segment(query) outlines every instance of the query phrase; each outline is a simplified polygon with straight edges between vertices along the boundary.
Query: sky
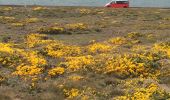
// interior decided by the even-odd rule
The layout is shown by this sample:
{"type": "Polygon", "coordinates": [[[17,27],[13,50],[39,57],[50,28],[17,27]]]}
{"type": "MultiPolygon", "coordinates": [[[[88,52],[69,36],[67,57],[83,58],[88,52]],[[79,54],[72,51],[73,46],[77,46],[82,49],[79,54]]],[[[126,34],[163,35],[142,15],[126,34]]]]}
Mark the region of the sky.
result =
{"type": "MultiPolygon", "coordinates": [[[[0,0],[0,4],[2,5],[3,3],[3,5],[8,4],[23,5],[27,4],[28,5],[35,5],[33,4],[40,5],[49,5],[64,6],[103,6],[108,2],[112,0],[0,0]]],[[[170,7],[170,0],[130,0],[130,6],[133,7],[170,7]]]]}

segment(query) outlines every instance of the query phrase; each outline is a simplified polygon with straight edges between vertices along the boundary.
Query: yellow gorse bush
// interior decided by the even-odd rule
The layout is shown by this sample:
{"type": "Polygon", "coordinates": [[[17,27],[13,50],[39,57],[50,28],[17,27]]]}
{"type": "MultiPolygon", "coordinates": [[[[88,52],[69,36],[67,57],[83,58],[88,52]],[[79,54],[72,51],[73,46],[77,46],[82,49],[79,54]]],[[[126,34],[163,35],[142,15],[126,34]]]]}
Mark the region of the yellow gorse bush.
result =
{"type": "Polygon", "coordinates": [[[73,88],[70,90],[64,89],[64,94],[70,99],[72,99],[78,96],[80,92],[78,89],[74,88],[73,88]]]}
{"type": "Polygon", "coordinates": [[[53,26],[51,27],[42,27],[38,30],[40,33],[47,34],[61,34],[68,33],[64,30],[66,29],[60,26],[53,26]]]}
{"type": "MultiPolygon", "coordinates": [[[[105,74],[116,73],[119,75],[135,76],[140,77],[140,76],[145,77],[149,77],[147,76],[153,77],[159,75],[160,71],[156,70],[160,65],[155,62],[162,58],[165,56],[161,56],[160,57],[159,52],[144,52],[140,54],[136,54],[119,56],[115,57],[110,54],[109,53],[112,49],[111,45],[110,45],[106,43],[97,43],[91,44],[86,48],[82,48],[78,46],[66,45],[59,41],[45,39],[47,35],[41,34],[28,34],[25,41],[27,46],[29,46],[26,48],[31,48],[35,47],[42,46],[41,53],[42,53],[51,57],[56,58],[64,58],[64,61],[60,62],[66,66],[66,71],[71,72],[78,71],[84,69],[89,68],[95,71],[95,72],[99,72],[105,74]],[[92,55],[87,55],[83,56],[82,49],[87,49],[87,54],[89,53],[93,53],[95,54],[100,53],[104,53],[103,55],[98,55],[98,57],[90,56],[92,55]],[[105,53],[107,53],[108,57],[104,57],[105,53]],[[99,65],[101,66],[103,67],[99,67],[99,65]]],[[[40,52],[35,50],[33,51],[26,51],[22,49],[18,49],[12,48],[12,44],[6,44],[0,43],[1,49],[0,47],[0,52],[5,52],[10,54],[14,54],[14,51],[17,56],[22,56],[26,66],[35,66],[39,67],[48,65],[46,60],[43,56],[38,53],[40,52]]],[[[114,38],[113,44],[120,44],[124,43],[124,38],[122,39],[118,38],[114,38]]],[[[158,50],[166,50],[166,48],[169,48],[167,44],[164,44],[158,46],[163,48],[158,50]]],[[[4,65],[9,62],[8,60],[4,59],[4,55],[0,60],[4,65]]],[[[48,72],[51,73],[56,70],[55,69],[51,69],[52,70],[48,72]]]]}
{"type": "Polygon", "coordinates": [[[52,68],[52,69],[48,71],[48,74],[51,76],[55,76],[64,74],[65,70],[64,68],[60,67],[54,67],[56,68],[52,68]]]}
{"type": "Polygon", "coordinates": [[[34,76],[34,77],[42,72],[43,68],[43,66],[45,66],[47,64],[46,59],[44,59],[42,55],[39,55],[37,51],[30,51],[32,50],[28,51],[23,49],[15,48],[16,45],[5,43],[0,43],[0,64],[1,64],[5,67],[11,67],[16,68],[12,75],[16,75],[22,77],[30,77],[30,78],[34,76]]]}
{"type": "Polygon", "coordinates": [[[55,31],[63,32],[64,30],[64,28],[58,27],[52,27],[51,29],[55,31]]]}
{"type": "Polygon", "coordinates": [[[117,72],[118,73],[128,75],[133,74],[135,75],[139,73],[144,73],[145,70],[144,63],[136,63],[136,64],[130,59],[131,58],[125,55],[125,57],[119,57],[115,59],[114,58],[110,61],[107,61],[106,65],[107,67],[105,69],[105,73],[117,72]]]}
{"type": "Polygon", "coordinates": [[[13,67],[22,61],[19,56],[20,55],[15,54],[17,53],[19,49],[13,48],[14,45],[13,44],[5,43],[0,43],[0,64],[4,66],[5,67],[13,67]]]}
{"type": "Polygon", "coordinates": [[[91,67],[94,72],[105,74],[114,74],[118,75],[122,77],[143,77],[148,78],[146,77],[151,77],[155,79],[156,77],[160,75],[160,71],[161,65],[156,61],[159,61],[159,59],[163,59],[164,57],[165,56],[161,56],[157,53],[145,52],[147,53],[132,54],[114,55],[114,56],[110,54],[103,54],[99,55],[96,57],[94,57],[95,62],[92,66],[94,67],[91,67]]]}
{"type": "Polygon", "coordinates": [[[37,75],[41,74],[43,72],[44,68],[44,67],[47,63],[45,59],[42,56],[38,55],[36,51],[32,51],[28,52],[27,51],[19,50],[17,55],[18,55],[23,58],[20,60],[23,62],[19,64],[21,65],[16,66],[16,70],[12,73],[12,75],[21,77],[22,78],[27,79],[25,80],[32,78],[30,79],[34,81],[34,78],[38,76],[37,75]]]}
{"type": "Polygon", "coordinates": [[[47,27],[42,27],[38,29],[38,32],[44,34],[71,34],[76,32],[89,31],[89,26],[87,24],[83,23],[76,23],[66,24],[62,25],[64,24],[54,23],[54,25],[47,27]]]}
{"type": "Polygon", "coordinates": [[[17,67],[15,73],[14,71],[13,75],[18,75],[22,77],[26,76],[27,77],[28,77],[40,74],[41,73],[42,73],[43,68],[42,68],[35,66],[23,65],[25,64],[21,65],[17,67]]]}
{"type": "Polygon", "coordinates": [[[32,48],[42,44],[45,44],[50,42],[52,41],[50,40],[51,41],[47,40],[42,39],[46,37],[46,35],[42,34],[30,33],[30,34],[26,36],[25,42],[29,48],[32,48]]]}
{"type": "Polygon", "coordinates": [[[14,9],[11,7],[6,7],[2,9],[5,11],[10,11],[14,9]]]}
{"type": "Polygon", "coordinates": [[[10,20],[14,20],[16,18],[14,17],[4,16],[0,16],[0,19],[10,20]]]}
{"type": "Polygon", "coordinates": [[[164,98],[165,97],[166,99],[166,95],[169,95],[167,94],[166,94],[164,90],[160,89],[159,86],[153,83],[152,82],[149,86],[142,88],[137,88],[133,91],[135,92],[133,93],[129,95],[129,94],[126,96],[122,96],[118,97],[115,99],[113,100],[149,100],[156,99],[156,97],[159,98],[164,98]]]}
{"type": "Polygon", "coordinates": [[[135,32],[130,32],[132,33],[128,33],[127,37],[128,35],[128,37],[134,39],[132,38],[137,38],[143,36],[141,33],[135,32]]]}
{"type": "MultiPolygon", "coordinates": [[[[132,79],[131,85],[134,81],[133,78],[151,79],[157,81],[159,76],[164,72],[161,72],[162,66],[160,63],[160,60],[169,59],[169,42],[156,43],[155,45],[151,45],[147,46],[143,45],[139,45],[134,44],[128,51],[121,51],[120,47],[127,50],[127,48],[122,47],[125,45],[129,38],[134,39],[138,38],[140,35],[136,34],[132,34],[128,37],[120,37],[112,38],[107,41],[96,43],[98,42],[94,42],[85,46],[79,46],[66,44],[61,41],[55,40],[50,39],[47,35],[35,33],[30,33],[25,36],[23,42],[18,44],[12,43],[0,43],[0,66],[7,68],[11,68],[10,77],[15,77],[29,81],[31,85],[31,89],[35,89],[38,82],[47,81],[52,79],[57,78],[61,81],[62,85],[58,86],[62,90],[64,95],[69,99],[80,98],[98,99],[96,95],[104,96],[104,98],[109,96],[110,91],[103,92],[105,88],[101,87],[95,91],[92,89],[84,89],[87,87],[81,87],[82,91],[78,88],[73,88],[69,85],[76,83],[86,82],[89,78],[82,75],[90,73],[104,77],[113,75],[124,78],[126,82],[128,78],[132,79]],[[98,90],[102,88],[102,93],[98,90]],[[56,66],[52,67],[55,62],[56,66]]],[[[154,99],[156,93],[160,98],[166,98],[166,94],[163,90],[159,89],[159,86],[155,84],[149,84],[151,85],[141,87],[131,88],[126,95],[117,97],[116,96],[116,100],[147,100],[154,99]]],[[[112,82],[108,81],[104,79],[104,84],[112,84],[112,82]]],[[[62,31],[58,27],[54,27],[54,29],[62,31]]],[[[61,82],[56,82],[57,86],[61,82]]],[[[107,88],[112,85],[107,85],[107,88]]],[[[144,82],[143,80],[139,82],[144,82]]],[[[141,83],[142,85],[145,83],[141,83]]],[[[0,83],[1,85],[1,78],[0,83]]]]}
{"type": "Polygon", "coordinates": [[[159,51],[157,52],[161,51],[166,53],[169,58],[170,56],[170,42],[165,42],[161,43],[155,44],[153,49],[156,51],[159,51]]]}
{"type": "Polygon", "coordinates": [[[77,46],[71,46],[62,44],[64,43],[59,42],[56,42],[52,43],[48,45],[44,48],[44,52],[48,54],[46,55],[48,55],[55,58],[69,56],[75,56],[81,53],[81,48],[77,46]]]}
{"type": "Polygon", "coordinates": [[[88,46],[87,47],[88,51],[92,53],[103,52],[107,52],[111,51],[111,48],[113,48],[109,45],[101,43],[95,43],[93,44],[92,44],[88,46]]]}
{"type": "Polygon", "coordinates": [[[6,24],[6,22],[10,23],[15,21],[15,17],[5,16],[0,16],[0,22],[5,22],[6,24]]]}
{"type": "Polygon", "coordinates": [[[68,70],[71,71],[77,71],[81,69],[86,69],[86,67],[87,67],[94,64],[94,60],[93,56],[89,55],[88,56],[84,56],[74,57],[68,57],[66,58],[66,62],[63,63],[66,64],[68,70]]]}
{"type": "Polygon", "coordinates": [[[42,66],[47,64],[46,61],[42,56],[38,55],[37,51],[30,51],[32,52],[27,52],[22,54],[27,60],[31,65],[42,66]]]}
{"type": "Polygon", "coordinates": [[[115,37],[117,38],[113,38],[108,41],[109,42],[113,44],[120,45],[126,43],[126,39],[121,37],[115,37]]]}
{"type": "Polygon", "coordinates": [[[70,100],[109,100],[113,99],[118,100],[169,100],[170,96],[169,90],[170,62],[170,49],[169,34],[167,33],[159,33],[164,31],[165,28],[168,33],[170,26],[169,22],[170,18],[167,13],[168,9],[158,9],[151,13],[152,9],[143,9],[136,14],[137,9],[130,10],[130,9],[122,11],[121,9],[115,9],[115,10],[100,8],[79,8],[69,7],[67,8],[72,10],[66,10],[67,7],[57,8],[53,7],[27,7],[0,7],[0,23],[1,27],[0,40],[0,89],[2,98],[13,98],[20,99],[29,97],[31,99],[39,97],[39,99],[54,99],[54,98],[70,100]],[[124,20],[132,20],[134,23],[130,23],[132,27],[128,30],[123,28],[128,28],[124,20]],[[91,14],[93,17],[93,21],[89,22],[84,18],[90,18],[91,14]],[[137,32],[123,33],[121,32],[136,30],[137,32]],[[23,96],[15,95],[16,91],[23,96]],[[105,32],[110,32],[106,37],[104,34],[105,32]],[[143,14],[142,17],[138,17],[138,14],[143,14]],[[151,33],[146,33],[145,29],[151,32],[151,33]],[[30,31],[34,33],[24,33],[27,31],[30,31]],[[119,32],[112,33],[114,30],[119,32]],[[156,29],[156,33],[152,33],[156,29]],[[117,18],[122,16],[124,18],[117,18]],[[112,34],[114,36],[109,38],[112,34]],[[159,23],[157,25],[153,23],[159,23]],[[66,40],[64,42],[60,40],[66,40]],[[5,94],[9,91],[9,94],[5,94]],[[142,31],[145,33],[140,33],[142,31]]]}
{"type": "Polygon", "coordinates": [[[86,24],[82,23],[76,23],[72,24],[67,24],[66,27],[71,30],[86,30],[88,28],[86,24]]]}
{"type": "Polygon", "coordinates": [[[44,7],[36,7],[32,8],[33,11],[37,11],[46,10],[48,8],[44,7]]]}
{"type": "Polygon", "coordinates": [[[17,27],[21,27],[25,25],[22,23],[13,23],[10,25],[17,27]]]}
{"type": "Polygon", "coordinates": [[[77,75],[72,75],[74,76],[69,76],[69,79],[73,81],[78,81],[84,79],[84,77],[77,75]]]}
{"type": "Polygon", "coordinates": [[[15,53],[13,52],[15,51],[11,48],[12,46],[12,44],[7,44],[9,43],[5,44],[7,43],[0,43],[0,52],[5,52],[11,54],[15,53]]]}
{"type": "Polygon", "coordinates": [[[1,83],[6,79],[4,77],[0,76],[0,83],[1,83]]]}
{"type": "Polygon", "coordinates": [[[35,23],[40,21],[40,19],[38,18],[28,18],[23,21],[26,23],[35,23]]]}

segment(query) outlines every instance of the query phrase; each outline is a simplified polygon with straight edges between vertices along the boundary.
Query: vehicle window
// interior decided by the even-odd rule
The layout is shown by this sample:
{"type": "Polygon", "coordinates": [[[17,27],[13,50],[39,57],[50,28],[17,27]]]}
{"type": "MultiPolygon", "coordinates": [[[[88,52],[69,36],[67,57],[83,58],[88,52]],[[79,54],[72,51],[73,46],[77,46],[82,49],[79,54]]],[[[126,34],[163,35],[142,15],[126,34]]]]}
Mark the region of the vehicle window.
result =
{"type": "Polygon", "coordinates": [[[113,1],[109,4],[114,4],[116,2],[114,1],[113,1]]]}
{"type": "Polygon", "coordinates": [[[127,4],[129,2],[127,1],[118,1],[115,3],[120,4],[127,4]]]}

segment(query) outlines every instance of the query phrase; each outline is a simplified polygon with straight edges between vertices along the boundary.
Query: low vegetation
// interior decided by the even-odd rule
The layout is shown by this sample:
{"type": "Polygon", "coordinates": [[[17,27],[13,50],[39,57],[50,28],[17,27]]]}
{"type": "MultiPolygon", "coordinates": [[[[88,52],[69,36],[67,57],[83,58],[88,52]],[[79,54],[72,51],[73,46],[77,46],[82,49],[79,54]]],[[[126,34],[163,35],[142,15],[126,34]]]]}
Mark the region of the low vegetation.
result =
{"type": "Polygon", "coordinates": [[[170,15],[169,14],[170,10],[166,9],[148,8],[149,9],[141,8],[117,9],[74,7],[30,7],[26,8],[22,7],[10,7],[2,6],[0,9],[0,85],[0,98],[4,100],[12,100],[16,99],[21,100],[56,100],[54,99],[62,100],[66,99],[71,100],[105,100],[103,99],[112,100],[169,100],[170,98],[170,33],[169,21],[170,15]]]}

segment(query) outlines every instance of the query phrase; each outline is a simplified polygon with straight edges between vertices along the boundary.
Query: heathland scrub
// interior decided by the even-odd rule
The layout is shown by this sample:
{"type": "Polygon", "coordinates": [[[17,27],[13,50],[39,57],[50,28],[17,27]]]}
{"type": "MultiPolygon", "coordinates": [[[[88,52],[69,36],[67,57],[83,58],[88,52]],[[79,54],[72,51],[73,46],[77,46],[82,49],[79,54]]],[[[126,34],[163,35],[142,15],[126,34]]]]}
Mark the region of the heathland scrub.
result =
{"type": "Polygon", "coordinates": [[[0,83],[0,98],[5,100],[14,99],[28,100],[32,99],[45,100],[53,100],[57,98],[60,100],[66,99],[91,100],[95,99],[132,100],[152,100],[163,99],[165,100],[170,98],[170,39],[170,9],[148,8],[111,9],[102,8],[78,7],[30,7],[26,8],[22,7],[13,7],[1,6],[0,9],[0,83]]]}

